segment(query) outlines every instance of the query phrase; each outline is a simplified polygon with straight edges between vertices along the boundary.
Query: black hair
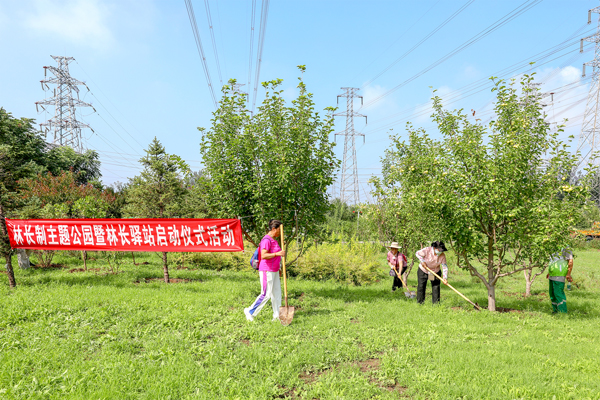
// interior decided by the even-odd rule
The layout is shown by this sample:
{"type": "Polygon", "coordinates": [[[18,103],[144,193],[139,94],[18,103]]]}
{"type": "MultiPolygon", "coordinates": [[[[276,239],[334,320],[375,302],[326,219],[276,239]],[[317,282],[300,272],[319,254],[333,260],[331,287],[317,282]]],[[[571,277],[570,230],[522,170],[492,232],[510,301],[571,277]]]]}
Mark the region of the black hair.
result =
{"type": "Polygon", "coordinates": [[[435,248],[441,248],[443,252],[447,251],[447,249],[443,241],[435,241],[431,243],[431,246],[435,248]]]}
{"type": "Polygon", "coordinates": [[[282,224],[282,222],[278,220],[275,219],[271,219],[268,224],[269,231],[279,228],[282,224]]]}

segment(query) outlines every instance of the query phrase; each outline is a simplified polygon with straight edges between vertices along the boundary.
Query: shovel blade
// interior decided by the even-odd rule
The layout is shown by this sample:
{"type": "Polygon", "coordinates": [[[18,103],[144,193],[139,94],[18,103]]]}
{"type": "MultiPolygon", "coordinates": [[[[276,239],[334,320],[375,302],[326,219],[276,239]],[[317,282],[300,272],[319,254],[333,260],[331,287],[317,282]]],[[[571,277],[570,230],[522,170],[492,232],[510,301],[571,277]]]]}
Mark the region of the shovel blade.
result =
{"type": "Polygon", "coordinates": [[[290,324],[291,323],[294,316],[294,311],[295,313],[294,307],[280,307],[279,312],[279,318],[282,325],[286,326],[290,324]]]}

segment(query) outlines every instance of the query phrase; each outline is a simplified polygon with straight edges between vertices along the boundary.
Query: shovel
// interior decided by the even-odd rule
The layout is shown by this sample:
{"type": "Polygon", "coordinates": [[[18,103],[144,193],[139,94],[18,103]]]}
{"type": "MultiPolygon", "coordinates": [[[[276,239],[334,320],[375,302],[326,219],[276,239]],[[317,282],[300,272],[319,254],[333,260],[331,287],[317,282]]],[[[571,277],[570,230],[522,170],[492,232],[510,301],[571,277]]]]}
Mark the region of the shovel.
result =
{"type": "Polygon", "coordinates": [[[405,291],[404,293],[407,298],[412,299],[416,297],[416,292],[412,291],[409,290],[407,285],[402,278],[401,275],[399,275],[397,270],[394,267],[394,271],[397,277],[399,278],[403,285],[403,287],[405,291]]]}
{"type": "Polygon", "coordinates": [[[422,265],[431,273],[436,277],[443,283],[451,289],[468,302],[476,308],[477,310],[481,311],[481,308],[475,303],[474,303],[461,293],[449,284],[444,282],[444,280],[437,274],[430,269],[424,263],[420,264],[422,265]]]}
{"type": "MultiPolygon", "coordinates": [[[[294,314],[294,307],[288,307],[287,284],[287,278],[285,262],[285,256],[283,256],[281,261],[282,261],[283,270],[284,290],[285,307],[280,307],[279,312],[279,317],[281,324],[285,326],[289,325],[292,321],[294,314]]],[[[285,248],[284,243],[284,232],[283,225],[280,226],[281,246],[283,248],[285,248]]]]}

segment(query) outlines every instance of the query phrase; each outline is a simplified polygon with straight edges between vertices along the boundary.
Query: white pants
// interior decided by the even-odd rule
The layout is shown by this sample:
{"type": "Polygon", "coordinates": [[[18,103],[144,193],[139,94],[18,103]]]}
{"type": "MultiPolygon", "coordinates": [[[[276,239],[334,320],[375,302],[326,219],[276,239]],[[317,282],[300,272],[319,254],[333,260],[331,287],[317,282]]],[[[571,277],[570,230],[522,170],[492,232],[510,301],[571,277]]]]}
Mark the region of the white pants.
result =
{"type": "Polygon", "coordinates": [[[279,318],[279,309],[281,305],[281,288],[279,272],[263,271],[259,271],[260,278],[261,292],[249,309],[249,313],[253,316],[256,316],[264,306],[268,300],[271,300],[273,312],[273,318],[279,318]]]}

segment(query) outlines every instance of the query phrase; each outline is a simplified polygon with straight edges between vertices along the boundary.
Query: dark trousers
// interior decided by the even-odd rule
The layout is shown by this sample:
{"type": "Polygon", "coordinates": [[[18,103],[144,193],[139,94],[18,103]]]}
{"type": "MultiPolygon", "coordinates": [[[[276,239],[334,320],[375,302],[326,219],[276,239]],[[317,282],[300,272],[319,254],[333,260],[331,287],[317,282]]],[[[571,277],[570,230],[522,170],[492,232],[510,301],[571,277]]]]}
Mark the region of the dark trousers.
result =
{"type": "MultiPolygon", "coordinates": [[[[396,290],[396,288],[400,288],[403,287],[402,282],[397,275],[394,275],[393,280],[392,292],[396,290]]],[[[407,266],[404,266],[401,271],[400,274],[400,276],[406,272],[407,268],[407,266]]]]}
{"type": "MultiPolygon", "coordinates": [[[[419,303],[424,303],[425,299],[426,288],[428,280],[428,274],[424,272],[418,267],[417,278],[418,276],[417,301],[419,303]]],[[[440,296],[440,286],[441,282],[437,277],[431,282],[432,292],[432,304],[439,302],[440,296]]]]}

